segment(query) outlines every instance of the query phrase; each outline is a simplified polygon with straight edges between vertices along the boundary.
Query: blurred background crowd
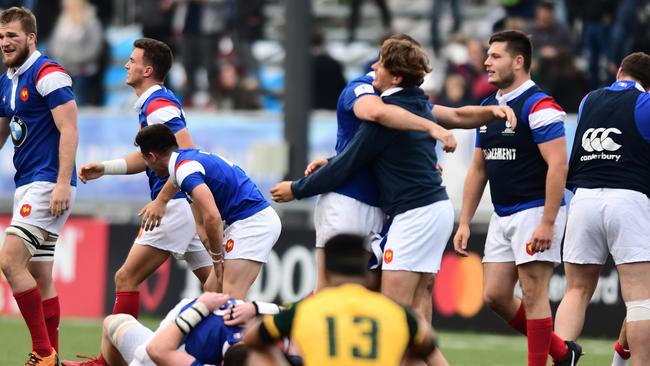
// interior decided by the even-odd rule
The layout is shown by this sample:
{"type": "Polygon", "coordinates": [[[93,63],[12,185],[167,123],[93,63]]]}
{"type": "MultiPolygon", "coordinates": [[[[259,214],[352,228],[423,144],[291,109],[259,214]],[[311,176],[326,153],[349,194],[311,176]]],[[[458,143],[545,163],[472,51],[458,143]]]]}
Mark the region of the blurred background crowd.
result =
{"type": "MultiPolygon", "coordinates": [[[[368,70],[376,57],[379,42],[390,32],[405,32],[418,39],[429,52],[434,70],[422,86],[435,102],[454,107],[477,103],[495,90],[487,82],[483,64],[487,40],[492,32],[506,28],[523,30],[532,36],[534,47],[533,79],[553,96],[570,113],[577,112],[579,102],[588,90],[608,84],[614,80],[616,69],[623,56],[635,50],[650,51],[650,0],[323,0],[312,0],[313,26],[311,41],[312,73],[312,105],[314,109],[335,110],[338,94],[346,81],[368,70]]],[[[0,8],[18,5],[32,8],[39,21],[39,48],[63,64],[73,78],[78,103],[83,106],[127,108],[133,98],[131,90],[123,85],[124,67],[134,39],[143,36],[164,40],[174,49],[175,63],[168,83],[181,98],[185,107],[208,110],[281,110],[283,102],[284,68],[283,31],[285,16],[283,0],[28,0],[22,1],[0,0],[0,8]]]]}

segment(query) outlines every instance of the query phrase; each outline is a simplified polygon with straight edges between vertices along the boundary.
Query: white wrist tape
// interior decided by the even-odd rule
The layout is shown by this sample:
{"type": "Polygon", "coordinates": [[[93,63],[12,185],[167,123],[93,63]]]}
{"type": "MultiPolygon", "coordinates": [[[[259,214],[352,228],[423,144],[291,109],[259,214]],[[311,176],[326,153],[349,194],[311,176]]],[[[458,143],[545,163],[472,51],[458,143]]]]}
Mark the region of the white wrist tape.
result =
{"type": "Polygon", "coordinates": [[[274,315],[279,313],[280,312],[280,308],[278,305],[271,303],[254,301],[252,302],[255,307],[257,315],[263,315],[261,314],[268,315],[274,315]]]}
{"type": "Polygon", "coordinates": [[[178,315],[175,319],[175,323],[184,334],[188,334],[192,329],[206,317],[209,315],[209,311],[205,304],[196,301],[193,305],[186,309],[178,315]]]}
{"type": "Polygon", "coordinates": [[[102,162],[104,166],[104,175],[123,175],[127,173],[127,164],[126,160],[122,158],[123,159],[118,159],[110,160],[102,162]]]}

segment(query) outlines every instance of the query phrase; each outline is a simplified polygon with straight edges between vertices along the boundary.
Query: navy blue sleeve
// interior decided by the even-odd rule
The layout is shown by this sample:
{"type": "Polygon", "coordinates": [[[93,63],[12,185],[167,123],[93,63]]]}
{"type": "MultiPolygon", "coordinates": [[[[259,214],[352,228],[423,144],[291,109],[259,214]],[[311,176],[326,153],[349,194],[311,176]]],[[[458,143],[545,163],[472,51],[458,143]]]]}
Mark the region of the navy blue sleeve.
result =
{"type": "Polygon", "coordinates": [[[650,93],[642,93],[638,98],[636,104],[634,113],[636,125],[639,132],[644,139],[645,140],[650,143],[650,93]]]}
{"type": "Polygon", "coordinates": [[[330,160],[327,165],[323,166],[311,175],[300,179],[292,183],[291,188],[294,195],[297,199],[305,198],[332,191],[345,182],[346,179],[358,169],[369,162],[382,151],[387,144],[392,140],[395,131],[386,128],[376,124],[363,122],[354,137],[340,154],[330,160]]]}
{"type": "Polygon", "coordinates": [[[480,137],[480,129],[478,128],[476,129],[475,138],[475,147],[477,148],[481,148],[480,137]]]}

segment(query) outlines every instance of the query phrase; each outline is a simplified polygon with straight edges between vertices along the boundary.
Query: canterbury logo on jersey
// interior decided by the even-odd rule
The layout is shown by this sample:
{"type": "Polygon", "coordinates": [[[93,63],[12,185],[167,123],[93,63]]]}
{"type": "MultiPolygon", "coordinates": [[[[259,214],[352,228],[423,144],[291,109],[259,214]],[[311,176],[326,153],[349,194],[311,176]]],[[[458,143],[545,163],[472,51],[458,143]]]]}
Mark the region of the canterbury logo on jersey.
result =
{"type": "Polygon", "coordinates": [[[614,160],[618,161],[622,155],[616,154],[608,154],[604,152],[614,152],[620,149],[621,145],[615,142],[609,135],[621,135],[622,133],[618,128],[588,128],[582,136],[582,148],[588,152],[598,152],[596,153],[582,156],[580,160],[583,161],[588,161],[597,159],[606,160],[614,160]]]}
{"type": "Polygon", "coordinates": [[[485,160],[516,160],[516,148],[490,148],[483,150],[485,160]]]}

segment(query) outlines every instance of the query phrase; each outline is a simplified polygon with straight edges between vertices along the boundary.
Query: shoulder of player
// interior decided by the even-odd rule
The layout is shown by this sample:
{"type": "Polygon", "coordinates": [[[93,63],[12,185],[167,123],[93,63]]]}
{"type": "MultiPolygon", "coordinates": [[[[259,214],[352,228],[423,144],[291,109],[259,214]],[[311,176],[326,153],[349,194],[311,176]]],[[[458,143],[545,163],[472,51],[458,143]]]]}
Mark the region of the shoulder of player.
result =
{"type": "Polygon", "coordinates": [[[57,73],[61,73],[69,76],[65,69],[57,62],[45,56],[42,56],[38,59],[37,59],[31,69],[34,74],[34,80],[35,84],[42,80],[49,75],[57,73]]]}
{"type": "Polygon", "coordinates": [[[143,107],[147,116],[160,109],[167,108],[175,109],[179,111],[181,110],[179,102],[171,98],[163,93],[159,93],[158,90],[151,95],[145,103],[143,107]]]}

